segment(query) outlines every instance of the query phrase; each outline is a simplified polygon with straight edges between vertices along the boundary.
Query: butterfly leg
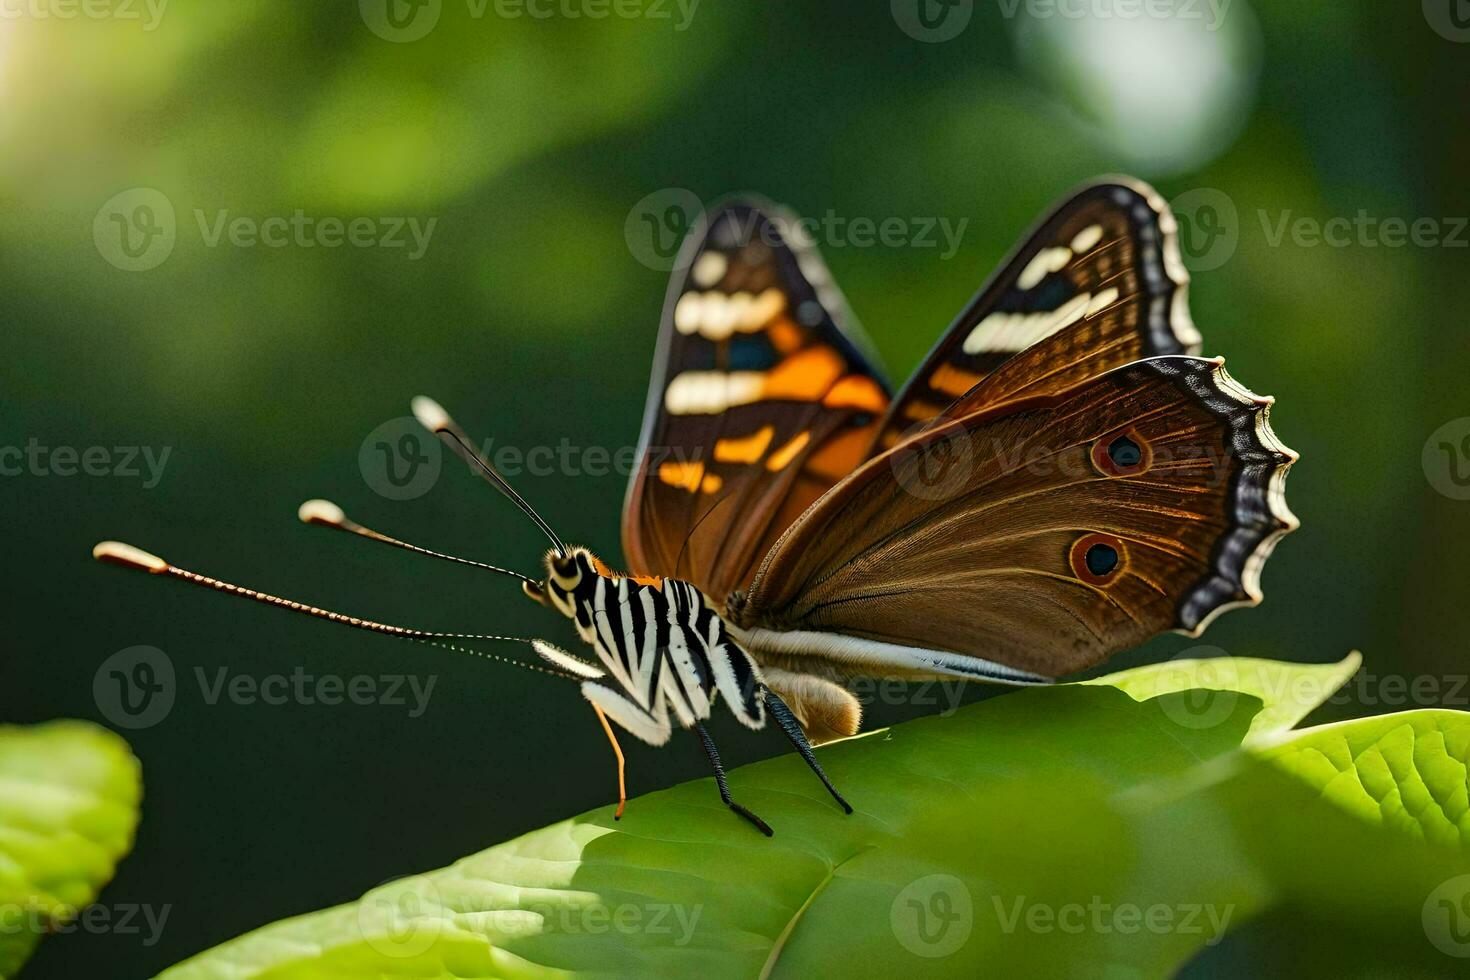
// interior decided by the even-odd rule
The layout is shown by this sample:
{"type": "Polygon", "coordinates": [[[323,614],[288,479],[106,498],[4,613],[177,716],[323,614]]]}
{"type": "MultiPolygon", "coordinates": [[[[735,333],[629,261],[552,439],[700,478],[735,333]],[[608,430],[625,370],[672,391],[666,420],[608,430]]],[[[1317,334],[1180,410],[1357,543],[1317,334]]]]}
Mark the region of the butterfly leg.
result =
{"type": "Polygon", "coordinates": [[[764,692],[764,700],[772,716],[787,737],[832,796],[848,815],[854,810],[835,788],[817,760],[801,726],[784,701],[772,691],[767,688],[764,692]]]}
{"type": "Polygon", "coordinates": [[[602,709],[594,704],[593,707],[613,749],[617,764],[618,780],[618,794],[619,800],[615,815],[615,820],[620,820],[623,815],[627,798],[625,782],[625,760],[619,744],[606,716],[602,709]]]}
{"type": "Polygon", "coordinates": [[[762,819],[746,808],[733,800],[729,791],[723,766],[712,740],[703,723],[694,726],[713,768],[718,789],[723,802],[732,810],[750,822],[768,837],[773,836],[773,831],[762,819]]]}

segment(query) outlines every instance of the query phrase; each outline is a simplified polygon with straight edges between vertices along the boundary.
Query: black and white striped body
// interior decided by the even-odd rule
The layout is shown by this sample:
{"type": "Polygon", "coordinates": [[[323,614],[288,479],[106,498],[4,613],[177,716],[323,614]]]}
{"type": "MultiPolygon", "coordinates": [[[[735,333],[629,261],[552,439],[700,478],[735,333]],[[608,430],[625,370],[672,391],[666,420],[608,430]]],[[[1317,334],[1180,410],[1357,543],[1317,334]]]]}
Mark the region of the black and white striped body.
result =
{"type": "Polygon", "coordinates": [[[722,695],[733,714],[750,729],[765,727],[765,686],[755,660],[731,638],[726,625],[707,598],[691,584],[673,579],[647,579],[616,575],[584,549],[572,549],[566,557],[552,556],[545,594],[554,607],[573,620],[580,636],[594,648],[605,674],[582,681],[582,695],[625,729],[651,745],[664,745],[671,733],[670,711],[682,728],[692,728],[709,717],[715,698],[722,695]]]}

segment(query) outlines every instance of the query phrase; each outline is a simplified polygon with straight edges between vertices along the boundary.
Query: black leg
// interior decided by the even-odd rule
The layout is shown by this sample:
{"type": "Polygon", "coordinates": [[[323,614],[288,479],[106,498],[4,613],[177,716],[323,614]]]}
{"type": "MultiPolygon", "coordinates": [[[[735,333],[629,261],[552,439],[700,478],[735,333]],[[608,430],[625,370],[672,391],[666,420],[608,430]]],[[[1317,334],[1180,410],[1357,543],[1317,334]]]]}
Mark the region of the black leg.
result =
{"type": "Polygon", "coordinates": [[[763,820],[743,806],[733,801],[729,791],[723,766],[712,740],[703,723],[694,725],[706,753],[712,765],[719,792],[724,803],[735,812],[749,821],[768,837],[773,836],[773,831],[763,820]]]}
{"type": "Polygon", "coordinates": [[[842,807],[847,814],[851,814],[853,809],[835,788],[816,759],[812,749],[799,723],[783,700],[768,688],[764,693],[764,699],[768,709],[778,725],[833,797],[842,807]]]}

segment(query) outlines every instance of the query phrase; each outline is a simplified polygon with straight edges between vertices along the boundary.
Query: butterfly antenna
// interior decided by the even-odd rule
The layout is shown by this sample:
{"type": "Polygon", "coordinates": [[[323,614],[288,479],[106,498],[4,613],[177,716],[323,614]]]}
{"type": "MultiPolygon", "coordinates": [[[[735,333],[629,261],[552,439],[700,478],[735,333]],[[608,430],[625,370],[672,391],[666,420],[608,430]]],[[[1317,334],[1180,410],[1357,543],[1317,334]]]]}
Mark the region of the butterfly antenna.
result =
{"type": "Polygon", "coordinates": [[[355,628],[409,640],[413,640],[510,664],[527,669],[575,680],[601,674],[600,670],[540,640],[514,636],[430,631],[397,626],[351,616],[250,589],[177,567],[158,557],[135,547],[117,541],[104,541],[93,547],[93,557],[102,562],[167,577],[355,628]],[[468,650],[441,642],[447,640],[501,641],[527,644],[557,669],[550,669],[477,650],[468,650]]]}
{"type": "Polygon", "coordinates": [[[494,486],[518,506],[542,531],[551,541],[559,553],[565,555],[567,548],[549,525],[509,483],[472,445],[464,432],[438,403],[424,396],[416,396],[411,404],[414,416],[423,426],[436,434],[465,461],[475,468],[494,486]]]}
{"type": "Polygon", "coordinates": [[[443,553],[417,546],[361,525],[346,516],[341,507],[327,500],[313,499],[303,503],[298,510],[298,517],[303,523],[334,528],[371,540],[387,544],[405,550],[443,560],[487,570],[516,578],[532,586],[538,586],[535,580],[518,572],[485,563],[443,553]]]}

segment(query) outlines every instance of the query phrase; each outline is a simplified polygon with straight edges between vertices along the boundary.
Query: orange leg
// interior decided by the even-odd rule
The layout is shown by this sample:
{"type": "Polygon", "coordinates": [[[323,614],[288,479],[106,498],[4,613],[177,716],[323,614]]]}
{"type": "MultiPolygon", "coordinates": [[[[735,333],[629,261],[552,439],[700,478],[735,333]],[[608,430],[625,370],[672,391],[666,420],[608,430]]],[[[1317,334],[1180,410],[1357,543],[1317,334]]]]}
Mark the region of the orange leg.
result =
{"type": "Polygon", "coordinates": [[[593,705],[595,711],[613,749],[617,761],[619,802],[615,815],[615,820],[620,820],[623,814],[627,798],[625,782],[625,760],[614,732],[606,716],[600,707],[593,705]]]}

